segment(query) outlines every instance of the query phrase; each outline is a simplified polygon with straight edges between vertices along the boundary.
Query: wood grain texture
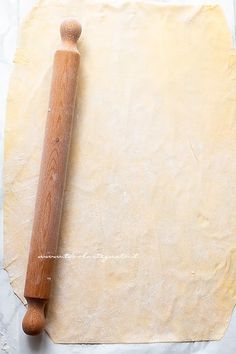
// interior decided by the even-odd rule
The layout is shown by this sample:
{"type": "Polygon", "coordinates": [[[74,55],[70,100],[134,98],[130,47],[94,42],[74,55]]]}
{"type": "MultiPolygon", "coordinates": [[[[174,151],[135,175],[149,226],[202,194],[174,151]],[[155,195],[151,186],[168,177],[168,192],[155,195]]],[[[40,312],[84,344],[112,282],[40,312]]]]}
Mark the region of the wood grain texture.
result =
{"type": "Polygon", "coordinates": [[[77,77],[80,56],[76,46],[76,44],[81,32],[81,26],[74,20],[67,20],[61,26],[62,48],[55,53],[50,97],[40,172],[36,201],[32,234],[24,294],[29,304],[27,313],[23,322],[23,329],[28,334],[35,334],[39,333],[44,325],[42,318],[42,313],[50,295],[51,286],[53,278],[53,266],[57,249],[58,240],[63,201],[63,196],[66,178],[67,163],[68,159],[76,95],[77,77]]]}

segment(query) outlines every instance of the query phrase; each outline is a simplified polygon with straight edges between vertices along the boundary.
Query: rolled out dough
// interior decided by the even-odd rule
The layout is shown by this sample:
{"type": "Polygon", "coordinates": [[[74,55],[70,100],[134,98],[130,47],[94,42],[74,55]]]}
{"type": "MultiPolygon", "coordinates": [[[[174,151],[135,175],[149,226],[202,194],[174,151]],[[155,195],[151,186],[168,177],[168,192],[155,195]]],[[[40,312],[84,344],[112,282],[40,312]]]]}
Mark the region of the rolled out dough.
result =
{"type": "Polygon", "coordinates": [[[39,2],[23,25],[10,86],[5,139],[5,201],[4,205],[5,263],[15,293],[24,301],[23,290],[45,121],[47,110],[53,54],[60,42],[58,29],[61,20],[68,16],[74,16],[82,23],[83,31],[79,46],[81,57],[78,94],[58,256],[56,264],[52,297],[48,308],[47,331],[53,340],[60,343],[102,343],[211,340],[220,339],[226,330],[236,299],[236,67],[236,57],[230,34],[221,10],[218,6],[173,6],[157,5],[150,1],[131,1],[45,0],[39,2]]]}

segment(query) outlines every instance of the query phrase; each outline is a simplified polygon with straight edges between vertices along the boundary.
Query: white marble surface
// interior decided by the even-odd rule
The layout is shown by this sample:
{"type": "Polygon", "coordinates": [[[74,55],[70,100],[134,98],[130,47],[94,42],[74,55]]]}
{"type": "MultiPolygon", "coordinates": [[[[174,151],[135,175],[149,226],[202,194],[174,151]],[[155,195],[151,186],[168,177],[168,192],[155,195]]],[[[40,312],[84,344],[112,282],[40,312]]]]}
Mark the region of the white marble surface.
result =
{"type": "MultiPolygon", "coordinates": [[[[56,353],[61,354],[74,353],[83,354],[147,354],[236,354],[236,310],[234,313],[224,338],[220,341],[212,342],[178,343],[165,344],[163,343],[156,344],[122,345],[68,345],[54,344],[46,334],[32,338],[23,334],[21,327],[21,321],[25,311],[24,306],[14,294],[9,282],[7,273],[2,268],[3,244],[2,221],[2,205],[0,205],[0,223],[1,227],[0,238],[0,315],[0,353],[18,354],[45,353],[52,354],[56,353]]],[[[9,78],[13,64],[12,65],[13,56],[15,51],[18,32],[20,24],[25,16],[36,2],[36,0],[0,0],[0,74],[0,148],[3,152],[3,134],[7,92],[9,78]]],[[[235,39],[235,16],[236,0],[224,0],[218,1],[224,9],[233,36],[235,39]]],[[[215,3],[215,1],[191,0],[169,1],[158,1],[164,3],[192,3],[196,4],[207,3],[215,3]]],[[[2,154],[0,160],[0,171],[2,171],[2,154]]],[[[0,197],[1,202],[3,194],[1,189],[0,197]]]]}

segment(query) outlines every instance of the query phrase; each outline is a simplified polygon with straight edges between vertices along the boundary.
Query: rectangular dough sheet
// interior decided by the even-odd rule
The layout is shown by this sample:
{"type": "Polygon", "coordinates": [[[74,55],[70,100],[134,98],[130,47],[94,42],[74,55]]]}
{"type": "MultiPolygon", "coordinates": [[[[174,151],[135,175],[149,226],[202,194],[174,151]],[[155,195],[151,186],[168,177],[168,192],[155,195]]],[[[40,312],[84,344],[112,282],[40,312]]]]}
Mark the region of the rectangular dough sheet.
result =
{"type": "Polygon", "coordinates": [[[6,124],[4,177],[5,193],[4,207],[5,263],[15,293],[24,301],[23,291],[45,123],[47,112],[53,54],[60,42],[58,29],[61,21],[68,16],[76,17],[82,23],[83,31],[79,46],[81,61],[77,101],[59,247],[54,276],[52,297],[48,309],[46,330],[54,341],[60,343],[123,343],[213,340],[220,339],[226,330],[236,299],[236,96],[236,57],[229,31],[220,6],[181,6],[159,5],[149,1],[40,0],[23,25],[10,86],[6,124]]]}

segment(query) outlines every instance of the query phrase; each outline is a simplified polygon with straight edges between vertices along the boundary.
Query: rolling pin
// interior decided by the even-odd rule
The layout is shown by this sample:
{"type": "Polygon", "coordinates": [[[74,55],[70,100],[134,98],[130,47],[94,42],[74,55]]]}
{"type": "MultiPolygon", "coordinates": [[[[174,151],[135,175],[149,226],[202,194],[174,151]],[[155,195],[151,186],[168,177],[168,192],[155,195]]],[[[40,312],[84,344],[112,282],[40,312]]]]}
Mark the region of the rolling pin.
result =
{"type": "Polygon", "coordinates": [[[48,302],[50,295],[53,273],[53,264],[56,256],[63,201],[63,196],[66,177],[66,173],[73,119],[75,104],[77,79],[80,57],[77,47],[77,41],[81,33],[81,26],[75,19],[68,19],[62,23],[60,29],[62,44],[60,49],[55,52],[50,97],[45,133],[43,150],[39,177],[30,247],[24,294],[28,304],[28,308],[22,323],[23,331],[29,335],[35,335],[40,333],[44,329],[45,323],[45,306],[48,302]]]}

